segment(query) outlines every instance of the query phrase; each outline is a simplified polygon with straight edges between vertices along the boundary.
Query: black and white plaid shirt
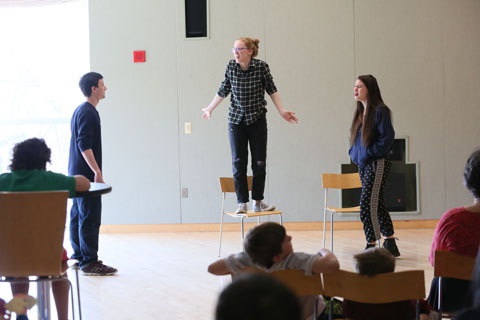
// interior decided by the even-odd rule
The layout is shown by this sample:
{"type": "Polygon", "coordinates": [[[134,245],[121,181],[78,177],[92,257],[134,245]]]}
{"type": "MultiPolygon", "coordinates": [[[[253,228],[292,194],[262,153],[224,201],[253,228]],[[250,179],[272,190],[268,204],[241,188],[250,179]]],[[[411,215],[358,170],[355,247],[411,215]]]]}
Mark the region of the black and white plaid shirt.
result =
{"type": "Polygon", "coordinates": [[[235,124],[239,124],[243,121],[244,125],[250,125],[266,114],[267,110],[265,107],[267,103],[265,99],[265,90],[270,95],[278,91],[274,83],[267,63],[261,60],[256,59],[252,59],[247,70],[242,70],[239,64],[232,60],[228,63],[225,74],[225,78],[217,92],[220,97],[225,98],[231,92],[230,106],[228,118],[228,122],[235,124]]]}

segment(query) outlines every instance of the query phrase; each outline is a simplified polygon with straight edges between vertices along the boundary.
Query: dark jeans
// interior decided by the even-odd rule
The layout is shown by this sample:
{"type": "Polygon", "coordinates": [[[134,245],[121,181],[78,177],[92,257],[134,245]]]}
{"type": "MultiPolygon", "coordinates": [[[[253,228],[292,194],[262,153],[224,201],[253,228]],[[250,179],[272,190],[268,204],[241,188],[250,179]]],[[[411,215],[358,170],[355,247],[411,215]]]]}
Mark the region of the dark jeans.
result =
{"type": "Polygon", "coordinates": [[[79,261],[79,266],[82,267],[92,262],[96,262],[98,259],[97,251],[98,253],[99,232],[101,221],[101,196],[94,196],[96,197],[75,198],[74,197],[70,215],[70,238],[72,247],[74,251],[72,258],[79,261]]]}
{"type": "Polygon", "coordinates": [[[261,118],[254,123],[248,126],[242,123],[237,125],[230,123],[228,125],[231,150],[233,175],[237,198],[237,203],[247,203],[249,200],[247,178],[248,152],[248,145],[250,144],[252,163],[251,167],[253,175],[252,188],[252,198],[255,200],[263,200],[266,172],[267,125],[266,118],[261,118]]]}

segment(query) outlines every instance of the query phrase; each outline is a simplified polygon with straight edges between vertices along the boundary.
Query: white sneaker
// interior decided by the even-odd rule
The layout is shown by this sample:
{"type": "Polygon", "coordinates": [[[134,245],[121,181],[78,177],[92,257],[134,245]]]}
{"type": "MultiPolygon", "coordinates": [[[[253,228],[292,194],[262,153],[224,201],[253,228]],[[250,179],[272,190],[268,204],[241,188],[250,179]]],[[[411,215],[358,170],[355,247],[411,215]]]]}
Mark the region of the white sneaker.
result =
{"type": "Polygon", "coordinates": [[[235,210],[235,214],[243,214],[247,213],[247,204],[245,203],[239,203],[239,205],[236,211],[235,210]]]}
{"type": "Polygon", "coordinates": [[[270,211],[271,211],[275,209],[276,207],[273,205],[269,205],[265,203],[262,201],[254,201],[253,208],[251,209],[255,212],[270,211]]]}

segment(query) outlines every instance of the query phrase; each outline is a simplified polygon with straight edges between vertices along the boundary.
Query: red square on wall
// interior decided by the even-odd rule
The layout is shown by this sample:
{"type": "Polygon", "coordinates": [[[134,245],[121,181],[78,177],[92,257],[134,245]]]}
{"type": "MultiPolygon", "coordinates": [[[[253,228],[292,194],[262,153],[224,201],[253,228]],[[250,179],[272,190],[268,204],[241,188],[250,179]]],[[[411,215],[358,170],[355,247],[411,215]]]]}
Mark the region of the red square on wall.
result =
{"type": "Polygon", "coordinates": [[[133,53],[134,59],[134,63],[142,62],[146,62],[146,56],[145,51],[134,51],[133,53]]]}

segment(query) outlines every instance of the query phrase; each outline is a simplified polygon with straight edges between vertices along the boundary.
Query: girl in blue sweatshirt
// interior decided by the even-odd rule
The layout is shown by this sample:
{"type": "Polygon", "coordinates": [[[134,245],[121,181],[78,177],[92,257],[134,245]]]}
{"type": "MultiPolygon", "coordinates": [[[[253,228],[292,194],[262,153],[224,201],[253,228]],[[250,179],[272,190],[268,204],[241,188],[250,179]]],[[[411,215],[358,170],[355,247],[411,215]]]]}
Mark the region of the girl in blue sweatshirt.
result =
{"type": "Polygon", "coordinates": [[[396,257],[401,256],[395,242],[393,225],[390,215],[385,206],[384,195],[385,183],[391,169],[390,153],[393,145],[395,133],[392,125],[391,112],[383,101],[376,78],[371,75],[362,75],[357,78],[354,88],[354,99],[358,102],[354,114],[350,131],[350,148],[349,153],[352,160],[358,167],[362,185],[362,189],[360,201],[360,216],[362,221],[367,242],[366,248],[375,247],[375,243],[383,235],[385,239],[383,247],[387,249],[396,257]]]}

